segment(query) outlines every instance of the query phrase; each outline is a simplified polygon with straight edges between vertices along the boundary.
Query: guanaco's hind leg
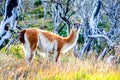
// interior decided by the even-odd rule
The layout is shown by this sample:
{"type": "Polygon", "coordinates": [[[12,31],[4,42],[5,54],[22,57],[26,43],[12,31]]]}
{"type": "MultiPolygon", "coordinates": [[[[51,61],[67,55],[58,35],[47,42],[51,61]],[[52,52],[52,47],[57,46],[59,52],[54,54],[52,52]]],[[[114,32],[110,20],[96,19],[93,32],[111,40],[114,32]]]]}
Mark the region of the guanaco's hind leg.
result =
{"type": "Polygon", "coordinates": [[[36,30],[37,29],[28,29],[30,30],[26,30],[25,37],[25,45],[24,43],[25,46],[26,58],[29,63],[31,63],[31,61],[33,57],[35,52],[36,52],[36,48],[38,43],[38,34],[36,30]]]}
{"type": "Polygon", "coordinates": [[[23,48],[25,55],[26,62],[27,64],[31,64],[32,60],[33,57],[36,51],[34,47],[34,49],[31,49],[28,45],[27,48],[24,44],[23,48]]]}

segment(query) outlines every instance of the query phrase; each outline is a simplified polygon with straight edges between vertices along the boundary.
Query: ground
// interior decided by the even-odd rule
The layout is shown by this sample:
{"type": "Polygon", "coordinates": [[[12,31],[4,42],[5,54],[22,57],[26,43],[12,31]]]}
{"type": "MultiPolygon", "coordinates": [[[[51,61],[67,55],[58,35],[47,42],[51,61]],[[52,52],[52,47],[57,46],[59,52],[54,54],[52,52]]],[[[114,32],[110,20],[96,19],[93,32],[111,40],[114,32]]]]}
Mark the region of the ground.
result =
{"type": "MultiPolygon", "coordinates": [[[[70,51],[70,52],[66,54],[63,54],[59,57],[61,57],[60,61],[58,63],[54,63],[51,59],[48,59],[36,56],[34,57],[33,62],[30,66],[26,65],[24,58],[24,55],[23,57],[19,59],[14,56],[10,54],[8,54],[0,53],[0,80],[120,80],[120,64],[115,65],[109,64],[106,63],[105,60],[101,61],[96,61],[94,57],[95,56],[91,56],[91,58],[80,60],[73,55],[72,51],[70,51]]],[[[23,55],[22,51],[21,49],[21,55],[22,53],[23,55]]]]}

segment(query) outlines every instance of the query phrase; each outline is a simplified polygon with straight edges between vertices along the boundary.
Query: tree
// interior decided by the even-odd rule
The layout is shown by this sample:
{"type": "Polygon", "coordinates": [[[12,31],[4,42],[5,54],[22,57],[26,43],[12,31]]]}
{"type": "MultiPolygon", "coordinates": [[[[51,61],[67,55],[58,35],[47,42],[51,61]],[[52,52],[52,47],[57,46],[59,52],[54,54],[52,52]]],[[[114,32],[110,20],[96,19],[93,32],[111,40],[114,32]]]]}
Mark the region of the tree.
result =
{"type": "Polygon", "coordinates": [[[17,20],[19,13],[19,12],[21,5],[21,0],[13,0],[15,1],[11,0],[7,0],[5,4],[5,10],[3,18],[2,22],[1,20],[0,28],[1,32],[0,30],[0,50],[2,48],[8,43],[13,32],[15,32],[15,30],[17,27],[16,28],[17,24],[17,20]]]}

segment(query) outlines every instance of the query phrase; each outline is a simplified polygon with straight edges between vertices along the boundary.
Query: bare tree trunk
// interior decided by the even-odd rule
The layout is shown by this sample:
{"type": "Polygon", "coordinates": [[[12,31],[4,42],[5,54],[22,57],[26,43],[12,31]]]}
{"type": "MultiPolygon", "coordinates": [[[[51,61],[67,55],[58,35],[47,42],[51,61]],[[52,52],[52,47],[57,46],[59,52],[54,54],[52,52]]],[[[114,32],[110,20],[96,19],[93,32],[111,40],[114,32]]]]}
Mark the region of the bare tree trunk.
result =
{"type": "Polygon", "coordinates": [[[17,19],[19,14],[19,10],[21,6],[19,5],[21,5],[21,1],[16,0],[12,1],[14,0],[7,0],[5,6],[5,12],[3,18],[2,22],[1,20],[0,28],[1,32],[0,30],[0,49],[4,47],[8,42],[12,34],[12,32],[15,32],[16,27],[17,23],[17,19]]]}
{"type": "MultiPolygon", "coordinates": [[[[89,12],[91,11],[88,11],[88,15],[86,12],[88,9],[87,8],[84,9],[87,9],[86,11],[81,9],[78,7],[74,9],[77,10],[78,15],[80,12],[78,11],[82,10],[83,13],[85,13],[87,14],[85,14],[81,16],[80,14],[80,18],[84,19],[82,21],[84,32],[83,36],[84,34],[84,43],[80,50],[79,54],[77,54],[75,53],[79,53],[75,50],[78,50],[74,48],[75,55],[77,55],[78,58],[82,59],[83,52],[84,54],[85,52],[87,56],[88,54],[88,52],[92,49],[92,45],[93,45],[97,44],[93,42],[95,37],[96,38],[97,38],[98,43],[100,44],[100,38],[103,38],[107,40],[108,46],[108,47],[104,49],[102,53],[100,55],[98,59],[98,60],[102,59],[107,52],[113,48],[113,42],[108,38],[109,37],[103,34],[105,33],[103,33],[98,29],[97,24],[98,24],[97,19],[98,21],[97,16],[100,11],[101,5],[101,1],[99,0],[98,1],[94,1],[95,4],[93,5],[96,5],[94,9],[93,7],[93,12],[92,12],[90,17],[89,15],[91,14],[89,12]],[[97,6],[96,4],[97,2],[97,6]]],[[[83,5],[87,3],[84,1],[82,1],[84,2],[80,4],[83,6],[83,5]]],[[[75,3],[76,6],[78,2],[80,2],[76,0],[77,3],[75,3]]],[[[95,54],[98,55],[98,54],[99,53],[95,54]]]]}
{"type": "Polygon", "coordinates": [[[52,14],[52,18],[54,22],[54,33],[58,34],[58,28],[61,22],[60,15],[59,17],[60,11],[59,12],[60,8],[60,5],[57,3],[52,3],[51,10],[52,14]]]}
{"type": "Polygon", "coordinates": [[[71,15],[69,17],[68,14],[70,12],[70,8],[71,0],[64,1],[60,0],[54,1],[43,1],[45,0],[42,1],[43,5],[42,3],[44,10],[44,17],[45,19],[46,11],[47,9],[46,8],[48,3],[51,11],[48,11],[51,13],[53,22],[54,24],[54,33],[57,33],[61,31],[66,24],[67,26],[67,35],[69,35],[70,31],[70,26],[71,24],[69,19],[71,15]],[[62,22],[63,23],[65,24],[62,26],[62,29],[61,27],[59,31],[58,28],[62,22]]]}

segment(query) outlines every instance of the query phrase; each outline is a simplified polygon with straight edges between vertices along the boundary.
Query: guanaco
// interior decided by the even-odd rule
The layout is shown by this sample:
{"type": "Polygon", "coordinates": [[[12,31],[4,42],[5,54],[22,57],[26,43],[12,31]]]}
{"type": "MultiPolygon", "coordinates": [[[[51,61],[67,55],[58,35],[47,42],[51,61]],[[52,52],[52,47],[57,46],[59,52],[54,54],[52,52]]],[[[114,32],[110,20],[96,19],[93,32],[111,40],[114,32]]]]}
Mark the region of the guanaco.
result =
{"type": "Polygon", "coordinates": [[[31,62],[32,59],[36,51],[38,50],[47,54],[47,53],[51,53],[52,51],[53,55],[53,59],[56,63],[57,62],[59,57],[60,53],[65,53],[69,51],[76,43],[78,39],[79,34],[81,26],[80,27],[80,23],[74,23],[70,33],[69,36],[65,37],[60,36],[54,33],[39,29],[35,28],[31,28],[22,30],[21,29],[19,39],[23,46],[24,54],[25,52],[25,57],[27,61],[27,62],[31,62]]]}

